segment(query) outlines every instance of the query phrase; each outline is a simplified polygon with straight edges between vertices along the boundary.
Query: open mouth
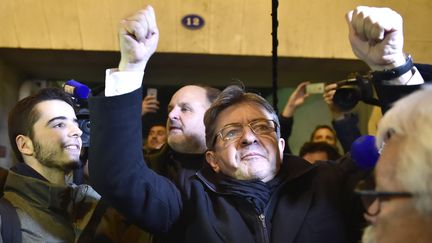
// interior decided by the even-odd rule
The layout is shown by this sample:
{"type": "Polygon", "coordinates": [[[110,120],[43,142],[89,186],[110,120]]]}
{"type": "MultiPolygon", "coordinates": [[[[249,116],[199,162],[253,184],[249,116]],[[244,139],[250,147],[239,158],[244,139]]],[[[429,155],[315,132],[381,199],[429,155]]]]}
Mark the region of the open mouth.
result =
{"type": "Polygon", "coordinates": [[[75,144],[70,144],[63,147],[66,148],[64,149],[71,151],[80,151],[81,149],[81,147],[79,145],[75,144]]]}

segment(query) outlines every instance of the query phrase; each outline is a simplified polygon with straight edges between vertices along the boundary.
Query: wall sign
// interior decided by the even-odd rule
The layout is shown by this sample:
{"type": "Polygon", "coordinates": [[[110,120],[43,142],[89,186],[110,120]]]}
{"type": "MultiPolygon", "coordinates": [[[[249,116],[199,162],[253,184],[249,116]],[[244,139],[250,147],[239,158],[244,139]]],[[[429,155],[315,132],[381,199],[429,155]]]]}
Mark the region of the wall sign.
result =
{"type": "Polygon", "coordinates": [[[191,14],[184,16],[181,21],[183,26],[188,29],[195,30],[200,29],[204,26],[205,22],[204,20],[201,16],[194,14],[191,14]]]}

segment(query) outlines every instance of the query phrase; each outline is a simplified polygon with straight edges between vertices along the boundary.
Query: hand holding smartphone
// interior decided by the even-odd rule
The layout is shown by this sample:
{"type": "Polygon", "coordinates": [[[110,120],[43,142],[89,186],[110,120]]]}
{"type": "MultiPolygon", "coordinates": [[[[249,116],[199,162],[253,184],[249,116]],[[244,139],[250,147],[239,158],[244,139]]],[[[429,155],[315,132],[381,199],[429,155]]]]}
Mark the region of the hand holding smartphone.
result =
{"type": "Polygon", "coordinates": [[[147,96],[151,96],[155,97],[156,101],[157,99],[157,89],[155,88],[148,88],[147,91],[147,96]]]}

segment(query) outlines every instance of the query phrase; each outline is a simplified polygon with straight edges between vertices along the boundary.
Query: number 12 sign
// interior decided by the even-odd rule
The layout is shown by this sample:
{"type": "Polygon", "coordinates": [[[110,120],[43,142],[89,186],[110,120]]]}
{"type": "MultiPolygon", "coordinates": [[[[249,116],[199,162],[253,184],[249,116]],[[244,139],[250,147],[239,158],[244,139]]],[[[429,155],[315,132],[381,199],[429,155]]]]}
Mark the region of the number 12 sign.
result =
{"type": "Polygon", "coordinates": [[[191,14],[184,16],[181,21],[183,26],[188,29],[194,30],[201,29],[204,25],[205,21],[204,20],[201,16],[194,14],[191,14]]]}

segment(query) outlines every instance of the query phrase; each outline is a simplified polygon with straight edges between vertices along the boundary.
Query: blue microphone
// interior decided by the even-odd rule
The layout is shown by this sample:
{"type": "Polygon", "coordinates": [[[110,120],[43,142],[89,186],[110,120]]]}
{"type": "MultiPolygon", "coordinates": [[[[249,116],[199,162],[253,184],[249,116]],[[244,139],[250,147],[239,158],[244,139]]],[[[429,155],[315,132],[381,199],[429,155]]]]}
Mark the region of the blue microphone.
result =
{"type": "Polygon", "coordinates": [[[72,79],[72,80],[67,81],[64,86],[64,88],[65,92],[66,92],[73,95],[76,98],[82,99],[86,99],[89,97],[90,91],[91,91],[89,87],[76,81],[72,79]]]}
{"type": "Polygon", "coordinates": [[[358,167],[364,170],[370,170],[374,168],[379,158],[379,154],[375,144],[375,136],[365,135],[356,139],[351,146],[351,157],[356,163],[358,167]]]}

